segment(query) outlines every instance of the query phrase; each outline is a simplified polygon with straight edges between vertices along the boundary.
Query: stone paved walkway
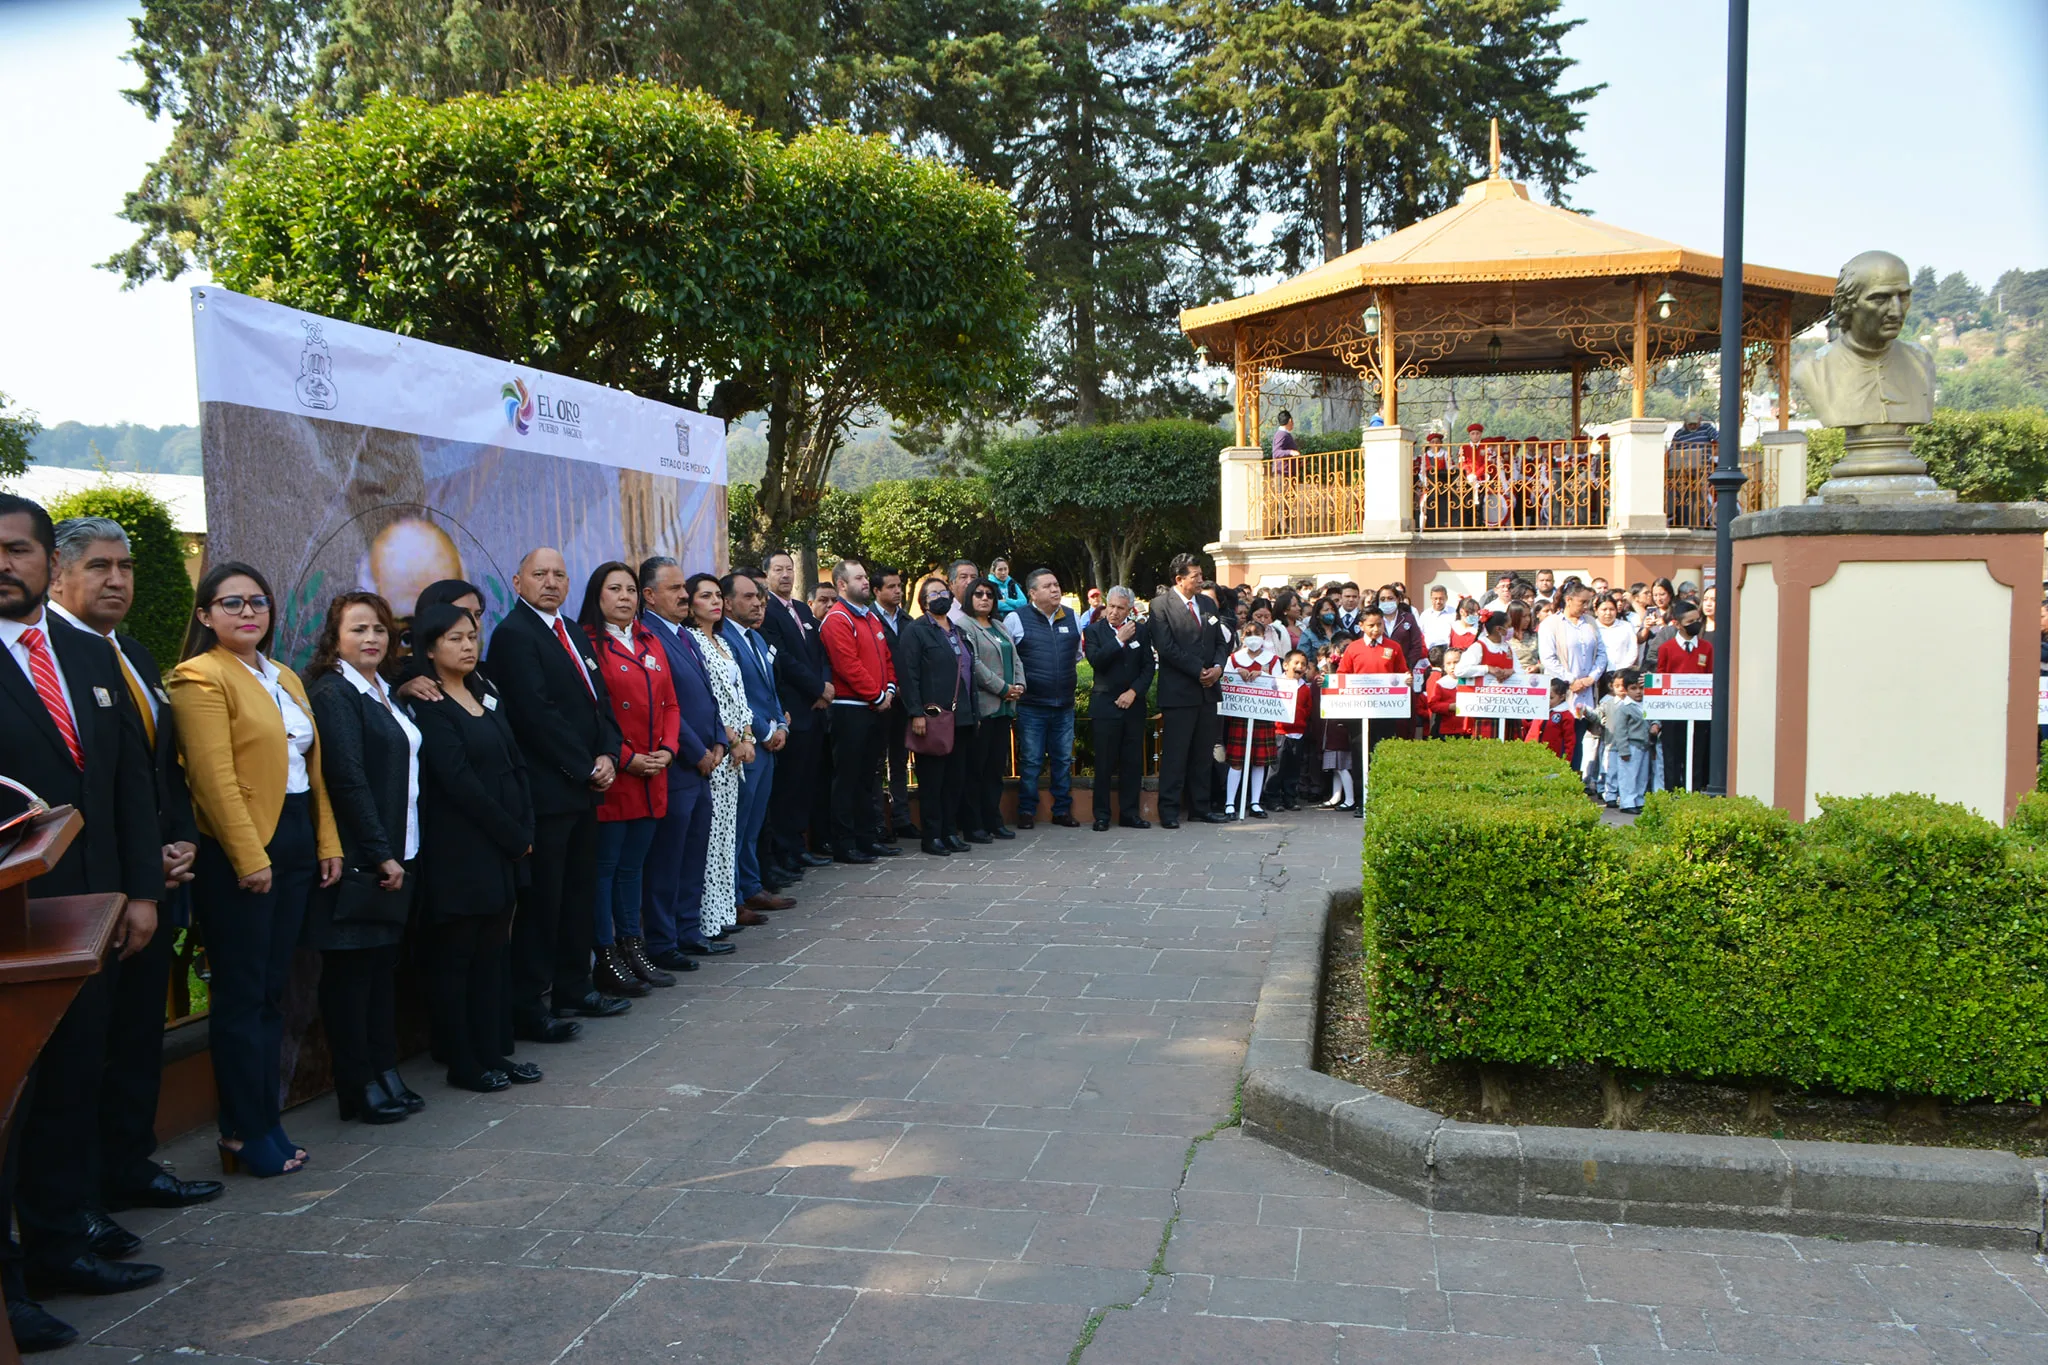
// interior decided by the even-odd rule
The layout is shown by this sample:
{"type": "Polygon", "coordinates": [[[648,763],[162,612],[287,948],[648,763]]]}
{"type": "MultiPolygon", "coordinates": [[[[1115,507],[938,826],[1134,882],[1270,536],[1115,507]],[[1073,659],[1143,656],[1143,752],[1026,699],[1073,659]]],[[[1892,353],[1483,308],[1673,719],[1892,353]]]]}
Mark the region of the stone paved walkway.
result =
{"type": "MultiPolygon", "coordinates": [[[[1430,1213],[1247,1140],[1228,1124],[1275,901],[1357,882],[1357,822],[1317,813],[1238,826],[1110,835],[1043,828],[987,855],[814,872],[799,908],[740,936],[741,951],[565,1046],[524,1051],[549,1069],[546,1083],[487,1097],[448,1092],[423,1058],[409,1070],[431,1108],[395,1128],[340,1125],[325,1101],[292,1115],[292,1133],[316,1154],[310,1171],[270,1182],[238,1178],[218,1204],[172,1216],[128,1215],[170,1271],[159,1293],[53,1303],[90,1338],[58,1359],[106,1362],[193,1355],[300,1362],[544,1365],[560,1360],[1032,1365],[1186,1362],[2048,1362],[2048,1276],[2039,1258],[2013,1254],[1430,1213]]],[[[188,1173],[211,1164],[203,1133],[168,1153],[188,1173]]]]}

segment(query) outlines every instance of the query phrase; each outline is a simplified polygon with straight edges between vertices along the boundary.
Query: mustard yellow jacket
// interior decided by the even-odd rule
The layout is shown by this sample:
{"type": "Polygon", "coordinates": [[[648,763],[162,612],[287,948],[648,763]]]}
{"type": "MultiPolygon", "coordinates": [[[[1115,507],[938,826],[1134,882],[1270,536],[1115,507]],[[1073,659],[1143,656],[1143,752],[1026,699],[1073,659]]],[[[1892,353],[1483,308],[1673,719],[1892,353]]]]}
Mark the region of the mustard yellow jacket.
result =
{"type": "MultiPolygon", "coordinates": [[[[283,808],[288,777],[287,739],[282,716],[267,689],[236,656],[217,647],[179,664],[165,680],[177,724],[180,756],[192,797],[198,828],[223,846],[239,878],[271,866],[267,849],[283,808]]],[[[316,728],[315,743],[305,756],[310,783],[310,800],[319,858],[342,857],[342,848],[323,783],[316,728]]],[[[313,712],[299,677],[280,663],[279,682],[311,719],[313,712]]]]}

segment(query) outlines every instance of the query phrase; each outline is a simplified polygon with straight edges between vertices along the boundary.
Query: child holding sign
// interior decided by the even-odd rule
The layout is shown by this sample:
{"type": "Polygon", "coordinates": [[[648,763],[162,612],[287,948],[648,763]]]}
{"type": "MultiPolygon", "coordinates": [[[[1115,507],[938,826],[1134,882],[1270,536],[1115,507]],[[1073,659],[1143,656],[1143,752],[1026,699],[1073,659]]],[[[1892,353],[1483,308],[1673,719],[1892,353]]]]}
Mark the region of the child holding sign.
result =
{"type": "Polygon", "coordinates": [[[1297,649],[1287,653],[1282,663],[1283,676],[1296,686],[1293,720],[1276,726],[1276,736],[1280,755],[1276,770],[1278,784],[1276,804],[1280,809],[1291,811],[1300,809],[1298,804],[1306,733],[1310,719],[1315,713],[1317,688],[1309,673],[1309,658],[1303,651],[1297,649]]]}
{"type": "MultiPolygon", "coordinates": [[[[1278,758],[1274,723],[1241,718],[1224,719],[1226,747],[1225,807],[1236,809],[1249,746],[1249,815],[1260,820],[1268,817],[1261,803],[1268,769],[1278,758]]],[[[1227,657],[1226,676],[1237,681],[1256,684],[1276,675],[1281,661],[1267,637],[1257,630],[1243,633],[1239,647],[1227,657]]]]}

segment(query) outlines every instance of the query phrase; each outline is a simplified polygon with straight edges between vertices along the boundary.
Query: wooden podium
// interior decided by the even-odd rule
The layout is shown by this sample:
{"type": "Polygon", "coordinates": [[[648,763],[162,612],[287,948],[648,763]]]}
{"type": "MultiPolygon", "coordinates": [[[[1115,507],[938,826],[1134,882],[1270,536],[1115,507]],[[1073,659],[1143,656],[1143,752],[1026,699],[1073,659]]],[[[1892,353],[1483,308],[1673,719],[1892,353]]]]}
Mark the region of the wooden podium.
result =
{"type": "MultiPolygon", "coordinates": [[[[27,883],[53,869],[84,825],[76,809],[63,805],[45,813],[0,864],[0,1095],[5,1097],[4,1115],[0,1115],[0,1143],[5,1143],[28,1072],[87,977],[99,971],[126,898],[118,893],[28,900],[27,883]]],[[[15,1365],[19,1358],[10,1333],[0,1331],[0,1365],[15,1365]]]]}

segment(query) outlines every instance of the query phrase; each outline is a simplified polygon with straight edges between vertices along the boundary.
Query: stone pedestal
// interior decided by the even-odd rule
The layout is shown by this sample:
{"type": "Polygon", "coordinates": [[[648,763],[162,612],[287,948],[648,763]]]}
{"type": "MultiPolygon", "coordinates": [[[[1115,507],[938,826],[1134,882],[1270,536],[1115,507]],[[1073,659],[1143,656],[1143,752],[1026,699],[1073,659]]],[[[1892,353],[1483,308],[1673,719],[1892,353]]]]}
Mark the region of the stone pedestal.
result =
{"type": "Polygon", "coordinates": [[[1363,476],[1363,534],[1367,537],[1400,537],[1413,531],[1414,457],[1411,432],[1399,425],[1364,428],[1361,437],[1363,476]]]}
{"type": "Polygon", "coordinates": [[[1659,419],[1625,419],[1608,427],[1610,442],[1609,471],[1612,529],[1625,532],[1658,532],[1667,528],[1665,420],[1659,419]]]}
{"type": "Polygon", "coordinates": [[[2039,610],[2048,504],[1895,503],[1790,505],[1737,518],[1731,528],[1737,608],[1730,698],[1729,791],[1779,806],[1801,820],[1819,814],[1818,796],[1919,792],[1968,806],[2002,824],[2035,778],[2039,610]]]}
{"type": "Polygon", "coordinates": [[[1252,539],[1261,529],[1254,524],[1254,482],[1262,476],[1264,451],[1254,447],[1227,447],[1220,452],[1221,527],[1219,540],[1226,543],[1252,539]]]}

